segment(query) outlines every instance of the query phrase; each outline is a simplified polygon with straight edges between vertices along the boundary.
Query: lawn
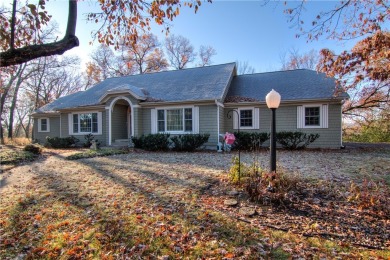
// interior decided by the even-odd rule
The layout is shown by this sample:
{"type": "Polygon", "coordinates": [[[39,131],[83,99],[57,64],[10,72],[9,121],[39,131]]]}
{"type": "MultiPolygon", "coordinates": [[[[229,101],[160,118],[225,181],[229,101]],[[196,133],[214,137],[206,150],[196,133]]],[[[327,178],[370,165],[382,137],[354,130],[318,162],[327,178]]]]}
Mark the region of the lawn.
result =
{"type": "MultiPolygon", "coordinates": [[[[3,172],[0,187],[0,259],[24,258],[73,259],[83,258],[96,259],[138,258],[165,259],[187,258],[192,259],[212,258],[217,259],[249,259],[270,258],[274,259],[305,258],[389,258],[389,216],[374,207],[361,208],[358,204],[321,197],[309,197],[295,208],[268,205],[264,206],[250,201],[241,188],[230,184],[227,175],[234,154],[219,154],[215,152],[175,153],[148,153],[137,151],[124,154],[75,160],[68,160],[67,156],[76,152],[51,150],[35,161],[3,172]],[[244,206],[256,210],[256,215],[249,217],[239,213],[244,206]],[[224,202],[232,197],[239,202],[235,207],[226,206],[224,202]]],[[[287,172],[299,172],[306,181],[324,184],[328,187],[341,186],[348,187],[350,181],[364,183],[363,179],[389,180],[390,161],[388,150],[352,150],[344,151],[278,152],[278,167],[287,172]]],[[[256,154],[242,153],[243,161],[250,163],[255,157],[265,168],[268,164],[268,153],[264,151],[256,154]]]]}

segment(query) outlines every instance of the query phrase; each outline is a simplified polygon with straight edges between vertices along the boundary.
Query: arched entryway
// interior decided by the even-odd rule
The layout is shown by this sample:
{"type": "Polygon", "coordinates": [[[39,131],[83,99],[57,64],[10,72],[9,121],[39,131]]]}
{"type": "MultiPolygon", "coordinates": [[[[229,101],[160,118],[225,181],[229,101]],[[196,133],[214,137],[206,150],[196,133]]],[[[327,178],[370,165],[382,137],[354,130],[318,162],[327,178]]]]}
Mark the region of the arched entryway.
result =
{"type": "Polygon", "coordinates": [[[131,102],[128,98],[123,96],[119,96],[114,99],[111,103],[109,111],[109,145],[121,143],[126,143],[130,139],[133,134],[134,130],[133,120],[132,116],[133,106],[131,102]]]}

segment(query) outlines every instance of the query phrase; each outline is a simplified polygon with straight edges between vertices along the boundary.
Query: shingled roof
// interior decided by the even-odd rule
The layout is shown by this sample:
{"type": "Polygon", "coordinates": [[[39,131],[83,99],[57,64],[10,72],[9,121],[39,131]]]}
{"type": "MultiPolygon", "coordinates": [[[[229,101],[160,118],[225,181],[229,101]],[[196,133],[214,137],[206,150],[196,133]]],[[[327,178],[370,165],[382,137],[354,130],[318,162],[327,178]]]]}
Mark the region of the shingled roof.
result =
{"type": "Polygon", "coordinates": [[[119,90],[123,91],[130,90],[142,97],[145,102],[157,100],[161,102],[182,102],[186,101],[219,100],[223,99],[223,97],[235,72],[235,63],[230,63],[226,64],[195,68],[146,74],[112,78],[107,79],[85,91],[80,92],[60,98],[55,101],[40,108],[35,112],[41,113],[65,109],[89,106],[98,105],[102,97],[108,94],[119,90]]]}
{"type": "MultiPolygon", "coordinates": [[[[253,101],[265,102],[265,96],[273,89],[280,93],[282,100],[289,101],[328,99],[336,98],[334,94],[336,89],[336,84],[334,79],[326,77],[325,74],[306,69],[296,69],[298,70],[293,70],[242,75],[234,77],[226,98],[224,102],[247,102],[248,97],[253,101]]],[[[346,95],[344,94],[338,97],[346,97],[346,95]]]]}
{"type": "Polygon", "coordinates": [[[315,71],[304,69],[243,75],[235,76],[235,62],[226,64],[188,69],[112,78],[107,79],[87,90],[78,92],[58,99],[38,109],[35,113],[48,113],[64,109],[68,109],[99,105],[107,95],[122,92],[128,92],[133,94],[142,102],[175,102],[216,100],[235,103],[246,102],[264,102],[266,94],[273,89],[280,93],[283,101],[297,101],[342,98],[348,97],[346,93],[336,96],[334,95],[336,88],[335,80],[315,71]],[[228,90],[225,100],[222,100],[228,90]]]}

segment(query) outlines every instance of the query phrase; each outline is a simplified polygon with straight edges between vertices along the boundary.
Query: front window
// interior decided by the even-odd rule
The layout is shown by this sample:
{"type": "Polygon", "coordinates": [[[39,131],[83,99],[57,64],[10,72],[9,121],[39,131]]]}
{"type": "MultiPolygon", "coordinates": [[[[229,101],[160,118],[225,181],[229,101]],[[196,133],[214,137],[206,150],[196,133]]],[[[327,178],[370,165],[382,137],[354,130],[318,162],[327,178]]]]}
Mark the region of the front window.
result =
{"type": "Polygon", "coordinates": [[[165,130],[165,111],[163,110],[158,110],[158,131],[160,132],[164,132],[165,130]]]}
{"type": "Polygon", "coordinates": [[[185,110],[184,108],[184,113],[185,127],[185,131],[192,131],[193,127],[192,116],[192,109],[190,108],[186,108],[185,110]]]}
{"type": "Polygon", "coordinates": [[[172,109],[170,110],[166,110],[167,115],[166,119],[167,119],[166,127],[167,131],[183,131],[183,109],[172,109]]]}
{"type": "Polygon", "coordinates": [[[320,107],[305,107],[305,126],[320,126],[320,107]]]}
{"type": "Polygon", "coordinates": [[[165,109],[157,110],[157,127],[159,132],[193,132],[193,121],[192,108],[179,108],[177,109],[165,109]]]}
{"type": "Polygon", "coordinates": [[[247,109],[249,110],[240,110],[240,127],[252,127],[253,125],[253,110],[251,109],[247,109]]]}
{"type": "Polygon", "coordinates": [[[46,118],[42,118],[41,121],[41,131],[43,132],[48,131],[48,123],[46,118]]]}
{"type": "Polygon", "coordinates": [[[81,114],[73,114],[73,133],[97,133],[98,131],[98,118],[97,113],[83,113],[81,114]]]}

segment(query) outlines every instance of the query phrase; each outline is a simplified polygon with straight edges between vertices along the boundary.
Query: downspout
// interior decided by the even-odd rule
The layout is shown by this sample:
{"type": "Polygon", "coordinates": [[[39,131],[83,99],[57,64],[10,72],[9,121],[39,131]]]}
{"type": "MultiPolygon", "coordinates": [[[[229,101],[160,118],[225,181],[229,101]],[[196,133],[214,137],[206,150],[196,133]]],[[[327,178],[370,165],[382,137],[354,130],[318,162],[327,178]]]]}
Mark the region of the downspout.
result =
{"type": "Polygon", "coordinates": [[[217,150],[218,152],[222,152],[222,145],[219,140],[220,136],[220,106],[217,100],[218,99],[215,99],[215,103],[217,107],[217,150]]]}

